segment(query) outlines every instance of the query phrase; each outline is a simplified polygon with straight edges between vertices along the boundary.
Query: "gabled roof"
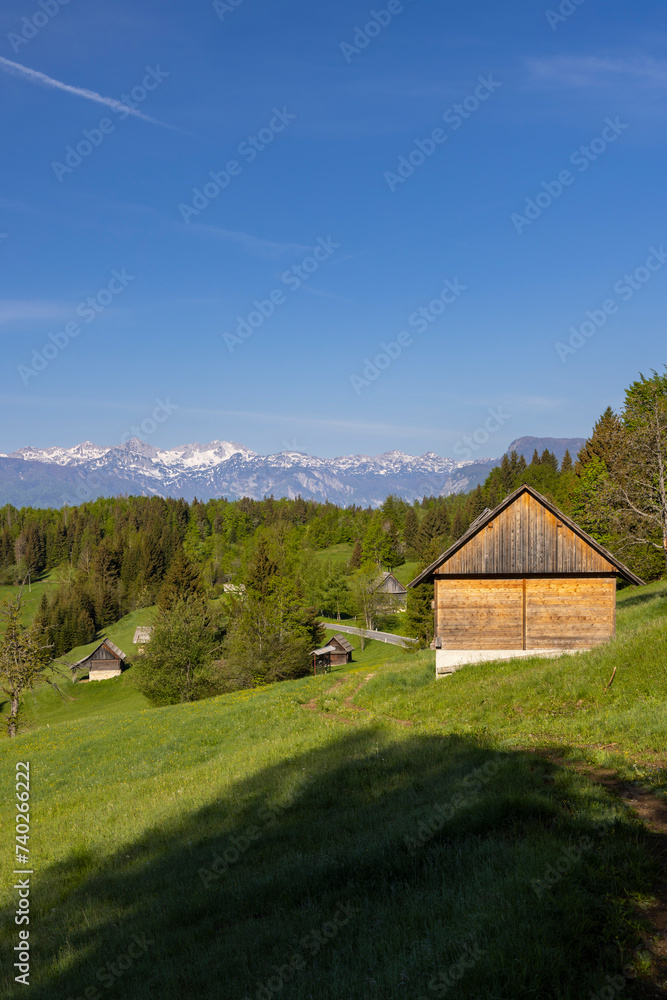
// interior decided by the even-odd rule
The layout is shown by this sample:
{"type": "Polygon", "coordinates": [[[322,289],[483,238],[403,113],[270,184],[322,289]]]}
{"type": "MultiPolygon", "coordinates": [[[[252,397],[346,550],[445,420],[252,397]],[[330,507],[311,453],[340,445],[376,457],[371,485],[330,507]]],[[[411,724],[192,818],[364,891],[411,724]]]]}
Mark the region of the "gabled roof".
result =
{"type": "Polygon", "coordinates": [[[100,648],[104,645],[106,646],[123,662],[126,658],[126,654],[108,639],[103,639],[91,652],[71,666],[72,671],[73,670],[77,669],[87,663],[100,648]]]}
{"type": "Polygon", "coordinates": [[[326,654],[339,652],[337,648],[333,646],[329,645],[319,649],[313,650],[311,655],[315,655],[320,656],[326,654]]]}
{"type": "Polygon", "coordinates": [[[487,510],[476,519],[458,541],[432,563],[407,586],[412,587],[432,580],[435,572],[449,560],[477,535],[523,495],[528,494],[565,525],[580,539],[610,563],[627,582],[637,585],[645,585],[642,580],[612,554],[585,532],[578,525],[529,485],[523,484],[493,510],[487,510]]]}
{"type": "Polygon", "coordinates": [[[354,648],[348,639],[342,634],[338,634],[333,636],[331,641],[337,641],[346,653],[353,652],[354,648]]]}
{"type": "Polygon", "coordinates": [[[386,571],[381,573],[375,581],[374,588],[376,591],[390,580],[393,580],[396,586],[394,593],[407,593],[407,589],[398,580],[391,571],[386,571]]]}

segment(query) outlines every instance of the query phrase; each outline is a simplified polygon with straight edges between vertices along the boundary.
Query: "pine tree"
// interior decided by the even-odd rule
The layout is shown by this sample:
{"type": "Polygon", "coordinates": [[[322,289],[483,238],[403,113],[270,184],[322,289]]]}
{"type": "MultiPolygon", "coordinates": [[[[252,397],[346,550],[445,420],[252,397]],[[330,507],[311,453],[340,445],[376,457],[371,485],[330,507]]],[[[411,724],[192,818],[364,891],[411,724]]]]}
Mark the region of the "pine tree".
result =
{"type": "Polygon", "coordinates": [[[452,536],[455,541],[462,537],[469,525],[469,523],[461,507],[458,507],[456,511],[452,525],[451,532],[452,536]]]}
{"type": "Polygon", "coordinates": [[[271,591],[276,581],[276,576],[279,567],[270,554],[268,544],[265,538],[261,538],[246,571],[246,586],[256,594],[266,597],[271,591]]]}
{"type": "Polygon", "coordinates": [[[158,606],[165,609],[181,598],[186,598],[192,595],[201,595],[203,591],[199,574],[181,546],[167,571],[157,599],[158,606]]]}
{"type": "Polygon", "coordinates": [[[569,449],[566,449],[565,453],[563,457],[560,469],[560,473],[567,473],[571,472],[573,468],[573,464],[569,449]]]}
{"type": "Polygon", "coordinates": [[[361,540],[357,537],[355,544],[348,566],[352,570],[359,569],[362,563],[363,551],[361,540]]]}
{"type": "Polygon", "coordinates": [[[403,535],[406,548],[413,551],[416,545],[419,525],[417,517],[415,512],[414,507],[410,506],[406,512],[403,535]]]}
{"type": "Polygon", "coordinates": [[[531,461],[531,466],[538,466],[540,463],[540,458],[537,450],[535,447],[531,461]]]}

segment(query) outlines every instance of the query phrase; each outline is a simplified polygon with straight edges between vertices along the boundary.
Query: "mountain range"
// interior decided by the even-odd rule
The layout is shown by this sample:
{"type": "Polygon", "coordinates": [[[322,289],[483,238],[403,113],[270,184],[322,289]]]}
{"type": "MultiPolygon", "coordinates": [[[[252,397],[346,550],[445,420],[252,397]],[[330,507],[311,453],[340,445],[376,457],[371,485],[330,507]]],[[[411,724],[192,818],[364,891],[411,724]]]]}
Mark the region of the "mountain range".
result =
{"type": "MultiPolygon", "coordinates": [[[[418,458],[395,450],[374,457],[361,455],[324,459],[294,451],[262,456],[235,442],[213,441],[207,444],[192,443],[163,451],[134,438],[121,445],[106,448],[87,441],[72,448],[54,447],[43,449],[25,447],[8,455],[0,455],[0,504],[49,507],[72,506],[103,496],[130,495],[151,495],[205,500],[215,498],[301,497],[343,505],[380,506],[390,493],[411,501],[427,495],[444,495],[474,489],[502,459],[482,458],[472,461],[459,461],[428,452],[418,458]]],[[[533,450],[551,449],[560,460],[568,447],[574,459],[585,439],[522,437],[509,444],[508,452],[515,450],[530,460],[533,450]]]]}

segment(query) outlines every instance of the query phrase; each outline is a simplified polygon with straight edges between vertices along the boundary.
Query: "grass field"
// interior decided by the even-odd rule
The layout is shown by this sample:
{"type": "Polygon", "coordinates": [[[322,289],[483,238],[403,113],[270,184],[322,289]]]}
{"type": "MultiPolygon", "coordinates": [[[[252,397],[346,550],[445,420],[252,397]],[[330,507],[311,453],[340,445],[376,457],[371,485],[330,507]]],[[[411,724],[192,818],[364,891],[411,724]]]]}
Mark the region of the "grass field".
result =
{"type": "MultiPolygon", "coordinates": [[[[24,585],[22,592],[25,602],[23,620],[27,623],[32,621],[44,593],[49,592],[58,586],[59,580],[56,571],[44,575],[37,580],[24,585]]],[[[15,600],[21,592],[21,586],[0,586],[0,603],[9,600],[15,600]]]]}
{"type": "MultiPolygon", "coordinates": [[[[0,743],[4,865],[11,872],[14,770],[17,759],[31,763],[31,857],[34,861],[31,925],[32,995],[38,1000],[92,997],[317,1000],[469,998],[583,1000],[604,990],[613,976],[623,997],[660,995],[641,991],[649,971],[643,924],[656,879],[655,843],[625,803],[575,769],[587,760],[664,793],[667,786],[667,584],[619,594],[618,640],[603,649],[570,657],[471,666],[435,683],[433,655],[370,642],[353,663],[330,674],[182,706],[150,710],[132,686],[132,670],[118,680],[68,687],[69,703],[39,691],[29,732],[0,743]],[[640,975],[636,980],[620,973],[629,963],[640,975]],[[615,664],[618,672],[610,689],[602,693],[615,664]]],[[[17,994],[10,972],[16,893],[4,879],[2,997],[17,994]]]]}

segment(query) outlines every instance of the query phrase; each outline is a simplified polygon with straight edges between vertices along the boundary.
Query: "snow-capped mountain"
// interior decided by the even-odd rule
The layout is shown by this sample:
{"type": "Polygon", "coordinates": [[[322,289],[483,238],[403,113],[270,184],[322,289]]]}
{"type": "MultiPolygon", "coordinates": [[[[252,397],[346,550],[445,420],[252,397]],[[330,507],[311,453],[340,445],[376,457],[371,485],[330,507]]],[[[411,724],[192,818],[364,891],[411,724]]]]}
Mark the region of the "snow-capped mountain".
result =
{"type": "MultiPolygon", "coordinates": [[[[501,460],[486,458],[463,462],[429,452],[416,458],[396,450],[376,456],[359,455],[325,459],[290,451],[264,457],[234,442],[214,441],[204,444],[195,443],[168,449],[157,449],[135,438],[108,449],[87,441],[72,448],[53,447],[45,449],[25,447],[0,459],[0,504],[55,506],[73,505],[101,496],[131,494],[205,499],[220,497],[235,499],[243,496],[259,499],[271,494],[277,497],[303,497],[345,505],[380,506],[390,493],[411,501],[426,495],[443,495],[475,488],[501,460]]],[[[568,445],[573,456],[584,439],[547,439],[525,438],[516,443],[530,442],[530,454],[534,447],[549,447],[556,440],[562,453],[568,445]]]]}

